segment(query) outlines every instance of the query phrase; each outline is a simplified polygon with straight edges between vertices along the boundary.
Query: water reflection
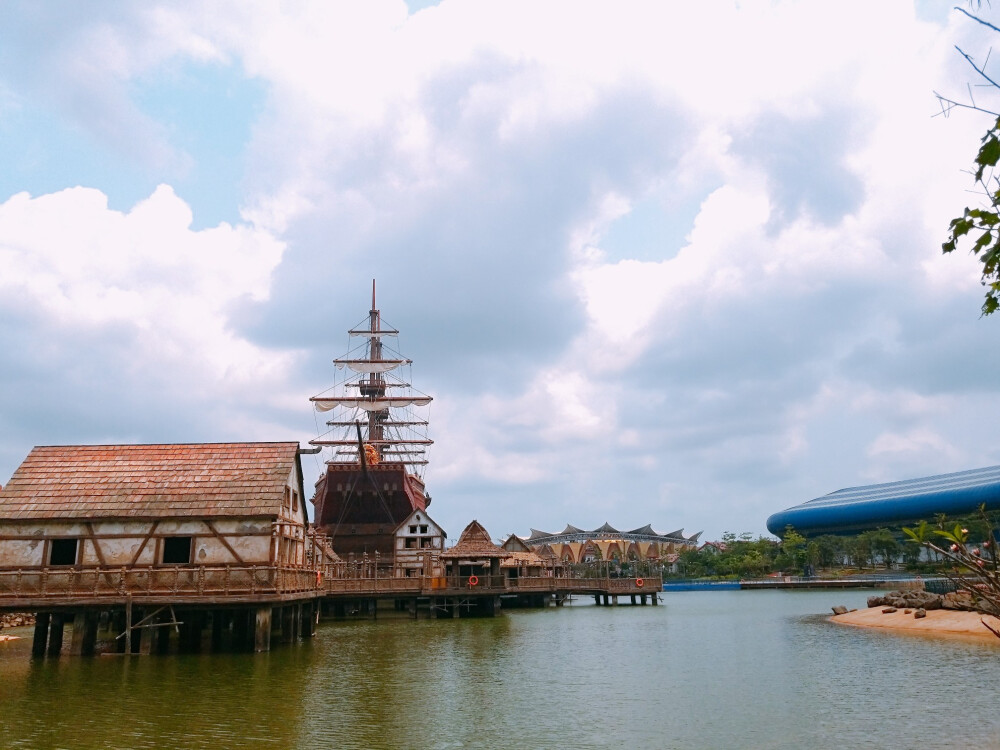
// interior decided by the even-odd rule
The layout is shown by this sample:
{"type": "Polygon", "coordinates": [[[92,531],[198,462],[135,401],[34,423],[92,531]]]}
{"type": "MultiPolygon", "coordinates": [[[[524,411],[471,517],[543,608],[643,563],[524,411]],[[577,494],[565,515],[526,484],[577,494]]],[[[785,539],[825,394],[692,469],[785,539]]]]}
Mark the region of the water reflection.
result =
{"type": "Polygon", "coordinates": [[[962,743],[1000,748],[1000,719],[989,691],[956,692],[950,678],[959,674],[968,685],[990,684],[1000,645],[919,639],[832,625],[822,615],[835,603],[862,606],[867,592],[671,592],[664,607],[608,608],[576,605],[562,609],[512,611],[496,619],[325,623],[314,641],[260,655],[243,654],[76,658],[30,661],[30,639],[0,647],[0,746],[7,748],[208,748],[249,747],[314,748],[484,748],[500,746],[602,748],[610,746],[780,748],[953,743],[955,717],[962,717],[962,743]]]}

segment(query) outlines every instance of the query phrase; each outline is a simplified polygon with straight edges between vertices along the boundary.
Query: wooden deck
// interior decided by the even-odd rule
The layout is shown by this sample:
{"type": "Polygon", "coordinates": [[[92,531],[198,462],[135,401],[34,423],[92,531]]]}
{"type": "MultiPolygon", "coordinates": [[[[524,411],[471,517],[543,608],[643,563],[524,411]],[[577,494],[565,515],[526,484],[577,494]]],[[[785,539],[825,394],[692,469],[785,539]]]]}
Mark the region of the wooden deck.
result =
{"type": "Polygon", "coordinates": [[[325,590],[315,570],[280,566],[227,565],[221,566],[102,568],[76,568],[48,567],[37,569],[0,570],[0,610],[10,611],[122,604],[127,598],[136,604],[168,604],[181,605],[277,603],[306,600],[324,596],[325,590]]]}
{"type": "Polygon", "coordinates": [[[110,568],[102,567],[75,568],[51,567],[0,571],[0,611],[31,611],[64,607],[82,607],[123,604],[127,599],[136,604],[213,605],[280,603],[316,599],[498,596],[524,594],[636,595],[654,594],[662,588],[661,579],[533,577],[509,578],[505,576],[400,578],[371,576],[345,577],[325,576],[309,568],[259,565],[226,565],[222,566],[201,566],[110,568]]]}

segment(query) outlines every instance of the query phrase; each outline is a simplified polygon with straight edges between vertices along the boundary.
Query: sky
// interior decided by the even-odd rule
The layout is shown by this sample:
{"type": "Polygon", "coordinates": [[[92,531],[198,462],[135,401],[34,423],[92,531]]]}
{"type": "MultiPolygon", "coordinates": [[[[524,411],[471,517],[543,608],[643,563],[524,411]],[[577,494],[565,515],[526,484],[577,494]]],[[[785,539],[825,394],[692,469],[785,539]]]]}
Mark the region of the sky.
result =
{"type": "MultiPolygon", "coordinates": [[[[367,315],[373,278],[383,318],[401,331],[397,348],[413,361],[412,384],[430,396],[429,510],[453,539],[475,518],[495,536],[603,525],[720,537],[726,531],[763,534],[769,514],[841,488],[1000,464],[1000,318],[982,318],[978,263],[965,251],[941,256],[949,220],[978,201],[968,170],[991,118],[966,108],[943,117],[935,92],[981,105],[990,99],[956,45],[984,64],[997,35],[941,2],[613,2],[510,0],[217,2],[6,2],[0,27],[0,485],[35,445],[293,440],[304,444],[324,429],[308,400],[336,380],[332,363],[350,347],[347,331],[367,315]]],[[[307,487],[320,475],[321,462],[305,456],[307,487]]]]}

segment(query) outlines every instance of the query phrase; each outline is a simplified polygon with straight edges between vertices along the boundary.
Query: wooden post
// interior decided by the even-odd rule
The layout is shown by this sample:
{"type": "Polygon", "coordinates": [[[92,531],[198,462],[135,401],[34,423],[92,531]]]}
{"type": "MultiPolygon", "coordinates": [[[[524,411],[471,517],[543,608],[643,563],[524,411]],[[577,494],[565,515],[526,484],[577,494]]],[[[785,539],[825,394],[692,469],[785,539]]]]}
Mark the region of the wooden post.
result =
{"type": "MultiPolygon", "coordinates": [[[[154,627],[139,627],[136,633],[139,639],[139,653],[143,655],[149,655],[153,653],[153,642],[159,629],[154,627]]],[[[146,626],[152,625],[158,621],[159,615],[159,614],[145,622],[146,626]]],[[[142,619],[146,619],[148,610],[141,611],[142,619]]]]}
{"type": "Polygon", "coordinates": [[[132,653],[132,606],[131,594],[128,594],[126,598],[125,632],[125,653],[130,654],[132,653]]]}
{"type": "Polygon", "coordinates": [[[225,618],[225,610],[217,609],[211,613],[212,620],[211,639],[211,652],[216,653],[223,651],[223,637],[225,618]]]}
{"type": "Polygon", "coordinates": [[[248,651],[252,649],[249,620],[253,610],[245,609],[238,609],[233,616],[233,649],[237,651],[248,651]]]}
{"type": "Polygon", "coordinates": [[[458,599],[451,599],[452,614],[452,618],[459,618],[459,610],[460,608],[458,599]]]}
{"type": "Polygon", "coordinates": [[[189,625],[185,639],[184,650],[190,653],[198,653],[201,651],[202,639],[202,631],[204,623],[204,612],[200,610],[192,610],[185,618],[189,625]]]}
{"type": "Polygon", "coordinates": [[[269,651],[270,647],[272,608],[270,605],[265,605],[256,607],[255,616],[254,641],[254,652],[264,652],[269,651]]]}
{"type": "Polygon", "coordinates": [[[89,610],[83,610],[75,614],[70,653],[74,655],[94,655],[97,631],[97,614],[89,610]]]}
{"type": "Polygon", "coordinates": [[[295,628],[294,605],[287,605],[280,608],[279,611],[281,634],[281,643],[290,643],[294,641],[295,637],[295,628]]]}
{"type": "Polygon", "coordinates": [[[173,610],[168,611],[165,610],[158,615],[157,620],[161,627],[155,628],[152,640],[155,640],[155,652],[160,655],[167,654],[170,648],[170,642],[171,632],[175,626],[165,624],[173,621],[173,610]]]}
{"type": "Polygon", "coordinates": [[[314,636],[315,632],[317,617],[317,600],[313,600],[300,605],[300,637],[305,638],[310,638],[314,636]]]}
{"type": "Polygon", "coordinates": [[[595,605],[597,606],[601,606],[602,602],[601,601],[601,596],[600,594],[596,594],[594,595],[595,605]]]}
{"type": "Polygon", "coordinates": [[[49,629],[51,614],[39,612],[36,615],[32,646],[32,657],[39,657],[44,656],[49,634],[49,629]]]}
{"type": "Polygon", "coordinates": [[[655,607],[658,603],[658,596],[656,593],[652,593],[654,594],[651,594],[651,604],[655,607]]]}
{"type": "Polygon", "coordinates": [[[60,613],[56,613],[52,615],[51,619],[47,653],[50,656],[59,656],[62,646],[64,631],[64,615],[60,613]]]}

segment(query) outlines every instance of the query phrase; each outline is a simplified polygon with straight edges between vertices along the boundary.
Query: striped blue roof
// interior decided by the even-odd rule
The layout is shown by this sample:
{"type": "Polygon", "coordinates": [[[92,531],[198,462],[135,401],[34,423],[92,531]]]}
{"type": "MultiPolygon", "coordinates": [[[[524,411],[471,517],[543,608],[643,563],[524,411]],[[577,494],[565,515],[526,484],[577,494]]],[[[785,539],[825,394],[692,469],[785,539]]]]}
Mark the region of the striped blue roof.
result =
{"type": "Polygon", "coordinates": [[[766,525],[771,534],[781,535],[789,525],[805,536],[853,531],[933,519],[938,513],[954,516],[975,512],[982,504],[989,509],[1000,509],[1000,465],[953,473],[881,484],[843,489],[798,505],[770,516],[766,525]]]}

